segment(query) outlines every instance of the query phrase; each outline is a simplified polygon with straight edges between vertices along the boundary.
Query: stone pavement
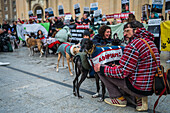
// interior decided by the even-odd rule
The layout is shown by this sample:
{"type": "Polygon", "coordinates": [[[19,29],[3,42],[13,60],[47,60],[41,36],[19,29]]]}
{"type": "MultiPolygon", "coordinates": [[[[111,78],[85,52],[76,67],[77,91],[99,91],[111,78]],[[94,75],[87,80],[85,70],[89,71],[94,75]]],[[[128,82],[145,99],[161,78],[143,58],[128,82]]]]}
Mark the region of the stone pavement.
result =
{"type": "MultiPolygon", "coordinates": [[[[10,62],[10,65],[6,66],[0,66],[0,113],[80,113],[78,112],[85,113],[104,113],[102,112],[111,113],[136,113],[134,105],[128,104],[128,106],[124,108],[117,107],[106,104],[103,102],[97,102],[98,98],[92,98],[91,96],[95,93],[96,89],[95,83],[95,79],[93,78],[86,79],[82,84],[80,94],[84,96],[84,99],[79,99],[73,95],[72,90],[72,82],[75,76],[70,76],[68,70],[60,67],[58,74],[55,70],[57,60],[57,56],[53,55],[49,55],[47,59],[44,57],[40,58],[38,53],[35,54],[35,56],[31,57],[28,56],[29,52],[26,47],[23,47],[18,49],[13,52],[0,52],[0,62],[10,62]]],[[[156,110],[157,113],[169,113],[170,109],[169,107],[170,103],[170,98],[169,94],[168,96],[163,96],[160,100],[159,104],[156,110]]],[[[170,63],[166,63],[167,60],[170,59],[170,53],[166,52],[161,52],[161,62],[166,68],[170,68],[170,63]]],[[[154,95],[149,97],[149,108],[148,112],[152,113],[154,103],[157,98],[158,97],[154,95]]],[[[65,66],[67,66],[66,61],[65,62],[65,66]]],[[[108,96],[108,93],[105,94],[108,96]]]]}

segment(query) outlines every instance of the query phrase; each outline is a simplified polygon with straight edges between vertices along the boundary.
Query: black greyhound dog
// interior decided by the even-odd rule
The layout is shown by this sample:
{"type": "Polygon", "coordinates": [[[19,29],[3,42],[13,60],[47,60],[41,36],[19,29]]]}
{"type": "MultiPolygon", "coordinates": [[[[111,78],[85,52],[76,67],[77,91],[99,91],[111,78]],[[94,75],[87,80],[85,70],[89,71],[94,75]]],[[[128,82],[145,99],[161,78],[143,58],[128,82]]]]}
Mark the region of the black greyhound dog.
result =
{"type": "MultiPolygon", "coordinates": [[[[83,59],[83,62],[80,56],[75,56],[74,60],[75,66],[76,77],[75,78],[73,81],[73,93],[74,95],[79,97],[80,98],[84,97],[79,94],[79,89],[81,84],[87,77],[87,75],[89,71],[89,69],[85,69],[85,65],[83,68],[83,64],[86,62],[88,62],[87,60],[85,62],[83,59]],[[81,74],[81,78],[79,82],[78,79],[81,74]],[[77,90],[77,91],[74,90],[78,89],[77,90]]],[[[88,57],[90,58],[92,53],[95,51],[96,47],[91,40],[85,40],[82,50],[82,51],[86,51],[87,54],[83,53],[85,54],[83,55],[85,58],[86,60],[87,58],[88,57]]],[[[99,97],[100,85],[100,79],[97,73],[94,74],[96,81],[97,93],[91,96],[94,98],[99,97]]],[[[101,81],[102,90],[102,94],[100,100],[99,98],[99,102],[105,101],[104,100],[105,94],[106,90],[105,92],[105,86],[103,82],[101,81]]],[[[115,40],[116,44],[115,44],[116,46],[118,42],[116,41],[115,40]]],[[[118,64],[117,60],[115,63],[116,64],[118,64]]],[[[113,42],[112,44],[114,44],[113,42]]]]}

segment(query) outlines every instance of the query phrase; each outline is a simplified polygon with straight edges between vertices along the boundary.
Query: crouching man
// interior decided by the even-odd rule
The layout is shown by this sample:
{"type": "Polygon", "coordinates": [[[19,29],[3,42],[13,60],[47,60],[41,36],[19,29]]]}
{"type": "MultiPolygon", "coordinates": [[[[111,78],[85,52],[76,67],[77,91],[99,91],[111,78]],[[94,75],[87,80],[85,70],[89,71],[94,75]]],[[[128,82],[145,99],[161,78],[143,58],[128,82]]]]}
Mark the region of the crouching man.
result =
{"type": "Polygon", "coordinates": [[[160,64],[160,56],[157,48],[153,41],[154,37],[150,32],[146,31],[142,24],[137,21],[133,22],[131,22],[127,23],[124,27],[124,35],[129,41],[128,45],[125,47],[123,55],[120,60],[120,65],[116,66],[116,65],[111,67],[109,66],[104,65],[96,64],[94,68],[95,72],[98,72],[100,78],[104,83],[106,87],[108,90],[110,98],[106,98],[104,101],[108,104],[117,106],[124,107],[127,105],[127,101],[124,97],[122,91],[122,90],[126,93],[136,98],[136,110],[139,111],[144,111],[148,110],[148,96],[153,94],[152,88],[153,84],[153,82],[156,70],[156,64],[152,57],[152,56],[148,47],[144,41],[139,39],[140,38],[141,38],[147,41],[154,53],[159,66],[160,64]]]}

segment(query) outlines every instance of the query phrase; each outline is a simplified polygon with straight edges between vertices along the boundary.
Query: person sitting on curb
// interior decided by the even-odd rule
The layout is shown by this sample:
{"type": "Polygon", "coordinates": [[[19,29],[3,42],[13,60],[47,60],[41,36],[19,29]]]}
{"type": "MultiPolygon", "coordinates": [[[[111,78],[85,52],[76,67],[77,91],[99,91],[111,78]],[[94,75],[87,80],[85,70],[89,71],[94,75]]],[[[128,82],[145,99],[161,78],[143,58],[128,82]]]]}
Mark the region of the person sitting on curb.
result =
{"type": "Polygon", "coordinates": [[[123,55],[119,61],[120,65],[113,65],[111,66],[96,64],[94,68],[95,72],[98,72],[99,78],[103,81],[105,85],[108,90],[110,98],[106,98],[104,101],[108,104],[117,106],[124,107],[127,105],[127,101],[123,95],[122,91],[130,95],[131,96],[136,97],[136,106],[137,104],[136,110],[139,111],[144,111],[148,110],[148,96],[153,94],[153,82],[157,66],[154,60],[153,59],[149,49],[145,42],[138,38],[141,38],[147,41],[154,53],[159,66],[160,64],[160,56],[157,48],[153,41],[154,37],[150,32],[146,31],[146,30],[141,23],[137,21],[133,21],[126,24],[125,23],[124,30],[124,36],[130,39],[129,44],[125,47],[123,55]]]}

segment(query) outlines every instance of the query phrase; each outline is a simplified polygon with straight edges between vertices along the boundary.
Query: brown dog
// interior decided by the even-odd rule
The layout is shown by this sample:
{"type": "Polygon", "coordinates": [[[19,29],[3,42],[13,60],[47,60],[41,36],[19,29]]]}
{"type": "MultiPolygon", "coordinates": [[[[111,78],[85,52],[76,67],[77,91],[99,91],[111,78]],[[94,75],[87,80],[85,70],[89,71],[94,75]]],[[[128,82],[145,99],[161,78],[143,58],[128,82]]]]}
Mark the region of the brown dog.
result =
{"type": "Polygon", "coordinates": [[[73,57],[71,57],[75,55],[79,52],[80,48],[76,48],[78,47],[75,45],[71,45],[67,43],[64,43],[60,45],[57,51],[58,51],[58,60],[56,70],[58,73],[59,69],[59,62],[62,55],[64,56],[63,59],[63,68],[64,66],[64,57],[66,57],[67,61],[70,74],[72,77],[73,73],[71,71],[70,67],[70,63],[69,63],[71,59],[73,70],[74,71],[73,57]]]}
{"type": "Polygon", "coordinates": [[[42,43],[40,39],[36,39],[30,38],[30,37],[26,35],[25,37],[26,39],[26,44],[30,51],[30,52],[29,56],[33,56],[34,54],[34,49],[37,45],[38,47],[39,52],[40,50],[40,57],[42,57],[43,52],[44,54],[42,47],[42,43]]]}

